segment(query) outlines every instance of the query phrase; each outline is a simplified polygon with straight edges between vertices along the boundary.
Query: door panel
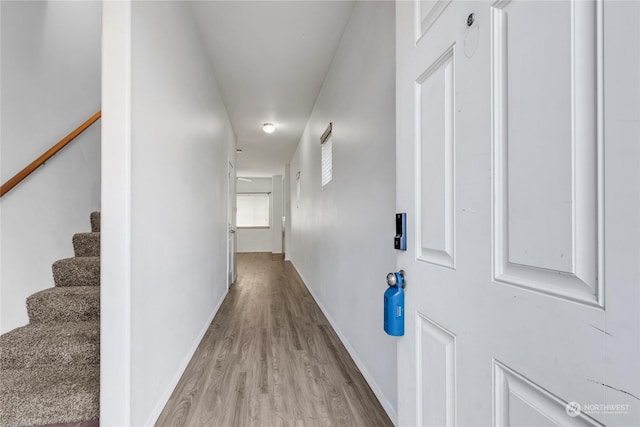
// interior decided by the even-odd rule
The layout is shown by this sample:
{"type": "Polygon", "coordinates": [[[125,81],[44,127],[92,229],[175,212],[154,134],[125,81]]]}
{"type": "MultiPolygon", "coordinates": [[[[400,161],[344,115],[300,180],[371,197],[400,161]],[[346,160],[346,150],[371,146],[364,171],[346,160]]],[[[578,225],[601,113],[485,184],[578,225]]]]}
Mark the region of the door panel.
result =
{"type": "Polygon", "coordinates": [[[416,27],[416,40],[419,40],[429,29],[434,22],[438,19],[440,15],[447,7],[452,0],[422,0],[416,2],[416,10],[415,14],[418,24],[416,27]]]}
{"type": "Polygon", "coordinates": [[[505,173],[498,184],[506,190],[506,198],[503,202],[507,210],[504,222],[508,232],[506,262],[571,273],[573,268],[571,224],[573,202],[572,191],[571,60],[564,53],[570,49],[569,29],[549,32],[549,28],[561,28],[569,22],[570,6],[568,2],[546,2],[542,4],[510,2],[493,8],[495,50],[493,68],[498,69],[493,93],[494,113],[502,125],[496,134],[500,141],[495,147],[503,156],[505,173]],[[528,25],[533,21],[545,25],[528,25]],[[548,108],[538,108],[548,102],[548,108]]]}
{"type": "Polygon", "coordinates": [[[420,358],[418,359],[416,377],[419,381],[417,401],[419,401],[417,419],[419,425],[438,427],[455,424],[456,403],[455,398],[456,394],[455,385],[455,336],[450,332],[419,314],[416,319],[418,323],[417,347],[420,358]]]}
{"type": "Polygon", "coordinates": [[[579,413],[574,416],[568,416],[566,402],[558,398],[514,371],[498,362],[494,362],[494,424],[501,426],[530,426],[534,427],[551,426],[603,426],[583,413],[579,413]]]}
{"type": "Polygon", "coordinates": [[[399,425],[475,426],[498,425],[640,425],[640,374],[640,275],[637,266],[640,255],[639,160],[640,116],[640,55],[639,2],[604,3],[592,1],[497,1],[398,1],[396,10],[397,94],[397,211],[407,213],[407,252],[398,252],[398,268],[407,272],[405,336],[398,340],[399,425]],[[607,52],[609,39],[628,49],[625,55],[607,52]],[[628,405],[617,413],[607,413],[602,405],[628,405]],[[585,410],[576,411],[566,405],[575,402],[585,410]]]}
{"type": "Polygon", "coordinates": [[[418,78],[415,86],[418,123],[416,153],[418,180],[418,206],[419,230],[417,234],[420,260],[450,267],[454,267],[454,175],[454,65],[453,61],[454,51],[452,46],[418,78]]]}
{"type": "Polygon", "coordinates": [[[494,136],[495,233],[494,238],[496,280],[592,304],[603,305],[602,283],[598,283],[598,204],[601,200],[598,169],[600,164],[602,120],[602,100],[597,91],[602,84],[602,66],[595,60],[602,41],[596,25],[602,18],[601,8],[594,2],[509,2],[497,3],[492,9],[493,79],[492,95],[494,136]],[[531,20],[545,23],[541,26],[527,25],[531,20]]]}

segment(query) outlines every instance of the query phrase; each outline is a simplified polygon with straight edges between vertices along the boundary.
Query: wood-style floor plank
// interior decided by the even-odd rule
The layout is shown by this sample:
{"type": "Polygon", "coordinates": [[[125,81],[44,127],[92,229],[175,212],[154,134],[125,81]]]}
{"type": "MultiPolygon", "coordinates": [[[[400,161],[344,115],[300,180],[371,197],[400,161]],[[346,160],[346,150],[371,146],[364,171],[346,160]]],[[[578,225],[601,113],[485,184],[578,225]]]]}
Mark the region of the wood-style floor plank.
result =
{"type": "Polygon", "coordinates": [[[388,426],[393,425],[353,361],[290,263],[264,253],[238,254],[238,281],[230,290],[157,422],[157,426],[388,426]]]}

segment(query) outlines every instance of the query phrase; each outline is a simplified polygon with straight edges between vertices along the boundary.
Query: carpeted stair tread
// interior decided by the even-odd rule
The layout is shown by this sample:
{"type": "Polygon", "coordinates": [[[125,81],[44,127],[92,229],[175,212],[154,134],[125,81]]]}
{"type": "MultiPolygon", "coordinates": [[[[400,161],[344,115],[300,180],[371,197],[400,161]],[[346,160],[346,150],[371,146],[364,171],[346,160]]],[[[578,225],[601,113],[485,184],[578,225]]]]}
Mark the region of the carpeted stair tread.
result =
{"type": "Polygon", "coordinates": [[[26,303],[30,323],[0,336],[0,426],[57,425],[98,419],[99,413],[100,363],[100,212],[92,212],[90,216],[91,232],[73,235],[74,258],[58,260],[52,266],[55,287],[38,292],[28,297],[26,303]]]}
{"type": "Polygon", "coordinates": [[[59,287],[64,286],[100,286],[100,257],[75,257],[73,258],[62,259],[55,262],[52,267],[55,286],[59,287]]]}
{"type": "Polygon", "coordinates": [[[90,232],[88,233],[78,233],[74,235],[72,240],[73,242],[74,252],[76,257],[100,257],[100,232],[90,232]]]}
{"type": "Polygon", "coordinates": [[[101,216],[99,211],[95,211],[90,214],[91,231],[94,232],[100,232],[100,226],[101,216]]]}
{"type": "Polygon", "coordinates": [[[60,365],[80,364],[99,364],[100,328],[99,321],[85,321],[83,322],[48,323],[36,323],[14,329],[0,337],[0,366],[1,370],[21,369],[51,364],[60,365]]]}
{"type": "Polygon", "coordinates": [[[99,414],[99,365],[84,365],[62,366],[50,365],[35,368],[0,371],[0,425],[4,426],[25,425],[40,425],[58,423],[66,423],[81,420],[88,420],[97,418],[99,414]]]}
{"type": "Polygon", "coordinates": [[[27,299],[27,310],[31,323],[46,322],[67,322],[93,320],[98,320],[100,316],[100,287],[94,286],[71,286],[69,287],[57,287],[46,289],[31,295],[27,299]]]}

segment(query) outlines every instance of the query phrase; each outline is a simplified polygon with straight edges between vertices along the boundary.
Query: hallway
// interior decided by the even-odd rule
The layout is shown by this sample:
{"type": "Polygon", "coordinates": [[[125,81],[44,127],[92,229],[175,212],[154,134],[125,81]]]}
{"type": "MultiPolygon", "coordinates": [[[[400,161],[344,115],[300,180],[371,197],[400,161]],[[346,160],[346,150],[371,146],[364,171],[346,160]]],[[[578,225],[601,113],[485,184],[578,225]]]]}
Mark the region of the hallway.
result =
{"type": "Polygon", "coordinates": [[[319,425],[372,426],[392,426],[391,422],[349,355],[290,263],[272,259],[269,253],[239,253],[238,258],[238,279],[229,292],[156,424],[160,426],[181,426],[204,425],[210,426],[287,425],[306,426],[319,425]]]}

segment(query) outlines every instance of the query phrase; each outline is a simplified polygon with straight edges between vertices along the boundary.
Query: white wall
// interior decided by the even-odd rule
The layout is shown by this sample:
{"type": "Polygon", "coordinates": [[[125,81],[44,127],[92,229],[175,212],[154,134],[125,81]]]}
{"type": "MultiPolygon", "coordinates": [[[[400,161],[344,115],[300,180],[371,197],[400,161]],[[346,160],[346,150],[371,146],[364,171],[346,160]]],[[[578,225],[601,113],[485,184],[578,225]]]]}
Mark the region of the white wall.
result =
{"type": "Polygon", "coordinates": [[[333,63],[291,164],[292,227],[291,246],[291,259],[318,302],[322,307],[388,413],[395,420],[397,394],[396,377],[396,341],[383,332],[383,294],[387,287],[384,277],[397,265],[393,248],[395,191],[395,56],[394,4],[390,2],[375,2],[361,1],[356,4],[333,63]],[[323,189],[321,185],[321,147],[319,139],[329,122],[333,122],[333,180],[323,189]],[[301,175],[301,203],[296,207],[296,175],[299,170],[301,175]]]}
{"type": "Polygon", "coordinates": [[[272,233],[270,228],[253,228],[255,229],[247,228],[238,228],[236,232],[237,240],[237,252],[241,253],[254,252],[271,252],[272,238],[272,233]]]}
{"type": "MultiPolygon", "coordinates": [[[[99,2],[1,1],[0,5],[1,73],[0,179],[5,182],[100,109],[101,6],[99,2]]],[[[89,231],[89,212],[100,209],[100,122],[98,122],[1,199],[0,242],[0,332],[5,332],[28,322],[25,304],[26,296],[53,285],[51,264],[59,259],[73,256],[71,237],[76,232],[89,231]]]]}
{"type": "Polygon", "coordinates": [[[105,44],[105,70],[111,69],[105,81],[105,144],[113,143],[104,162],[103,193],[103,226],[114,234],[103,238],[103,305],[102,336],[108,338],[103,344],[103,374],[116,375],[116,380],[103,381],[101,392],[101,425],[152,425],[158,417],[226,293],[227,261],[227,168],[235,138],[206,53],[187,4],[178,2],[105,2],[105,24],[110,41],[105,44]],[[105,321],[122,312],[130,321],[113,327],[105,321]],[[122,276],[124,284],[110,281],[122,274],[116,268],[131,269],[122,276]],[[116,348],[118,335],[124,344],[124,354],[116,348]],[[126,248],[128,232],[131,244],[126,248]],[[130,395],[130,408],[125,398],[130,395]]]}
{"type": "MultiPolygon", "coordinates": [[[[236,232],[237,240],[237,252],[272,252],[272,227],[268,228],[238,228],[236,232]]],[[[273,181],[272,178],[250,178],[251,182],[247,181],[238,180],[236,189],[237,193],[263,193],[272,192],[273,181]]],[[[273,210],[273,198],[270,196],[270,210],[273,210]]],[[[273,217],[270,219],[273,221],[273,217]]]]}

